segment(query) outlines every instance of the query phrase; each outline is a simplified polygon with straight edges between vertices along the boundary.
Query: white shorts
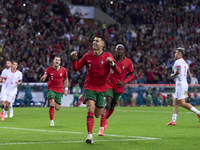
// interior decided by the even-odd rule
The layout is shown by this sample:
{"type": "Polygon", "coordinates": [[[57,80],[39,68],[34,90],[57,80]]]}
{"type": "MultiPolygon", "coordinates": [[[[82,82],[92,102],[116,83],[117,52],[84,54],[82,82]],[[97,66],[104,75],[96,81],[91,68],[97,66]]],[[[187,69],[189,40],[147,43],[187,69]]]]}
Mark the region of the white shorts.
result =
{"type": "Polygon", "coordinates": [[[174,99],[175,98],[177,98],[179,100],[184,99],[188,97],[188,84],[184,84],[178,83],[180,84],[176,84],[175,91],[174,99]]]}
{"type": "Polygon", "coordinates": [[[1,101],[7,101],[11,103],[13,103],[15,100],[16,94],[8,94],[4,93],[6,94],[2,93],[1,96],[1,101]]]}

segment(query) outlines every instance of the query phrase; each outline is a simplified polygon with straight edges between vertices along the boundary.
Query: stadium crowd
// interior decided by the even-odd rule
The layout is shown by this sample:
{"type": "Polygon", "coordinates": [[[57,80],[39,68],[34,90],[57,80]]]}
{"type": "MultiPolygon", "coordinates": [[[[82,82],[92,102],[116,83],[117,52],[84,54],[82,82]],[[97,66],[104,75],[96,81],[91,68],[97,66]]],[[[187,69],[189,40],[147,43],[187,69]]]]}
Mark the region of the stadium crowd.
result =
{"type": "Polygon", "coordinates": [[[170,75],[172,71],[174,53],[177,47],[184,47],[186,50],[185,58],[189,65],[193,76],[197,78],[200,84],[200,1],[196,0],[186,0],[182,1],[176,0],[155,0],[151,2],[148,0],[131,0],[127,1],[123,0],[106,1],[87,1],[86,3],[80,0],[72,0],[73,4],[89,5],[98,7],[114,19],[120,23],[120,27],[116,24],[108,24],[98,21],[84,19],[80,13],[71,14],[66,1],[62,0],[49,0],[45,1],[33,0],[23,1],[19,0],[17,1],[5,0],[0,2],[0,17],[1,21],[0,38],[0,54],[1,52],[0,67],[1,71],[5,66],[5,60],[17,60],[19,63],[19,68],[23,73],[23,82],[38,82],[40,78],[43,74],[46,68],[50,66],[55,55],[60,55],[62,58],[62,65],[68,70],[71,92],[77,81],[82,88],[86,72],[86,67],[76,73],[72,69],[70,54],[73,50],[77,50],[79,59],[87,52],[91,50],[92,46],[92,40],[96,35],[100,35],[104,37],[106,41],[105,51],[114,54],[114,49],[117,43],[123,43],[126,48],[126,56],[132,60],[134,64],[134,80],[130,83],[158,83],[169,84],[174,82],[170,75]]]}

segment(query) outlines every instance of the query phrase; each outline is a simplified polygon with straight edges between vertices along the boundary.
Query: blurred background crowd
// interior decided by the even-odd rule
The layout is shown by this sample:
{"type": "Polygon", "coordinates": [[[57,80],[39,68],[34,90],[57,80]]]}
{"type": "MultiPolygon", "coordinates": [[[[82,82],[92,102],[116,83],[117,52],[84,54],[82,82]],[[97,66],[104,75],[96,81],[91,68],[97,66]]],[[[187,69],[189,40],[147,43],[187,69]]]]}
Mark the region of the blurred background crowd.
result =
{"type": "Polygon", "coordinates": [[[86,53],[92,49],[92,40],[96,35],[100,35],[104,37],[106,41],[106,46],[104,50],[114,54],[114,49],[117,43],[121,43],[125,45],[126,49],[126,56],[132,60],[135,69],[134,78],[130,83],[155,83],[170,84],[174,82],[170,75],[172,72],[172,68],[174,61],[174,53],[177,47],[184,47],[186,51],[185,59],[189,65],[193,76],[188,78],[188,83],[200,83],[200,0],[119,0],[71,0],[71,4],[94,6],[99,8],[108,15],[120,23],[118,24],[107,24],[104,22],[85,19],[82,14],[76,13],[71,15],[67,2],[63,0],[48,0],[44,1],[34,0],[20,0],[16,1],[12,0],[2,0],[0,3],[0,18],[1,22],[0,29],[0,70],[4,69],[6,60],[16,60],[20,63],[18,69],[23,72],[23,82],[38,82],[40,77],[42,76],[47,67],[52,66],[52,60],[55,55],[60,55],[62,59],[62,65],[68,70],[70,85],[70,91],[78,82],[82,88],[86,73],[86,67],[76,73],[72,69],[70,54],[74,50],[78,51],[78,55],[79,59],[86,53]]]}

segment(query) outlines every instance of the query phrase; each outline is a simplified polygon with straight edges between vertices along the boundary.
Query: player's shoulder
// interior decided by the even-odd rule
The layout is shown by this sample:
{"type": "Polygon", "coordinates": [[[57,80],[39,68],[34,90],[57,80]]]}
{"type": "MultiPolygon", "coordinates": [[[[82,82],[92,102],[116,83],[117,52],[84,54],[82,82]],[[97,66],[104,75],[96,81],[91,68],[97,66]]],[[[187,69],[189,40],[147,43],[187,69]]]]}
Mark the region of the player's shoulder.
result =
{"type": "Polygon", "coordinates": [[[103,52],[102,56],[103,55],[113,57],[112,54],[111,54],[107,52],[103,52]]]}
{"type": "Polygon", "coordinates": [[[124,60],[125,61],[132,64],[133,63],[132,60],[127,57],[125,57],[124,60]]]}
{"type": "Polygon", "coordinates": [[[62,66],[61,67],[60,69],[66,71],[66,68],[62,66]]]}
{"type": "Polygon", "coordinates": [[[18,74],[22,74],[22,72],[18,70],[15,72],[18,74]]]}

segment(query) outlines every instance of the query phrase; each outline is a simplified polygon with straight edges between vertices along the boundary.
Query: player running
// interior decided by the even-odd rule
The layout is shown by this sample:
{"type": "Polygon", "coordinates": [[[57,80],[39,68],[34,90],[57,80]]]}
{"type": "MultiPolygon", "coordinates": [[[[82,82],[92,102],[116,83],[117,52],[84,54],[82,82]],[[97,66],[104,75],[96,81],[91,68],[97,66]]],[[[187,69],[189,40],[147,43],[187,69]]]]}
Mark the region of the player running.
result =
{"type": "Polygon", "coordinates": [[[108,85],[109,91],[108,89],[107,94],[106,101],[107,103],[104,110],[101,115],[100,128],[98,135],[101,136],[105,135],[104,134],[104,131],[107,127],[107,120],[111,115],[114,111],[114,108],[115,106],[121,98],[124,90],[124,85],[126,84],[133,79],[134,75],[134,70],[132,61],[126,57],[125,56],[125,48],[122,44],[118,44],[115,49],[116,51],[116,57],[115,55],[116,64],[121,68],[122,72],[120,75],[117,74],[111,70],[111,71],[108,77],[108,85]],[[129,74],[127,78],[126,77],[127,71],[129,74]]]}
{"type": "MultiPolygon", "coordinates": [[[[11,69],[12,62],[9,60],[7,60],[6,63],[6,68],[2,71],[0,79],[0,82],[2,82],[6,75],[6,72],[10,69],[11,69]]],[[[9,116],[11,119],[13,116],[13,106],[11,102],[10,107],[10,112],[9,116]]],[[[2,84],[1,93],[4,93],[5,89],[5,83],[2,84]]],[[[8,116],[6,114],[5,118],[9,117],[8,116]]]]}
{"type": "Polygon", "coordinates": [[[21,72],[17,70],[18,64],[15,60],[14,62],[13,60],[11,69],[7,70],[5,76],[3,74],[3,78],[2,82],[4,85],[5,86],[2,93],[1,94],[1,105],[2,111],[0,115],[1,119],[1,121],[4,121],[6,116],[9,109],[9,105],[15,101],[15,99],[17,92],[17,87],[19,83],[22,84],[22,74],[21,72]],[[6,105],[4,109],[4,107],[5,103],[6,105]]]}
{"type": "Polygon", "coordinates": [[[189,103],[186,103],[185,100],[188,96],[188,88],[187,77],[187,73],[190,77],[191,74],[188,65],[184,60],[183,57],[185,53],[185,49],[183,48],[177,48],[175,55],[175,60],[176,60],[173,67],[174,74],[170,75],[174,78],[175,78],[175,82],[176,86],[175,87],[175,94],[174,98],[175,98],[173,102],[173,110],[172,121],[165,125],[176,125],[176,120],[178,112],[178,105],[179,105],[197,114],[200,123],[200,111],[198,110],[189,103]]]}
{"type": "Polygon", "coordinates": [[[106,98],[106,92],[108,89],[106,86],[106,81],[109,73],[111,69],[117,74],[121,74],[121,70],[120,69],[116,64],[114,59],[112,55],[106,52],[103,52],[103,47],[105,44],[105,42],[103,38],[99,36],[96,36],[93,41],[93,51],[86,53],[77,64],[77,52],[75,51],[71,53],[72,59],[73,59],[72,66],[74,71],[78,71],[79,70],[85,66],[87,67],[87,72],[86,79],[84,85],[85,91],[84,96],[83,103],[86,104],[88,112],[87,113],[87,127],[88,135],[86,141],[86,143],[92,144],[93,142],[92,132],[94,123],[94,119],[93,114],[97,119],[101,115],[106,98]]]}
{"type": "Polygon", "coordinates": [[[48,77],[47,94],[47,98],[49,102],[50,107],[49,108],[50,126],[54,126],[54,119],[53,121],[54,115],[54,107],[57,111],[59,110],[61,106],[63,93],[66,97],[68,94],[68,75],[66,70],[64,67],[60,66],[61,62],[61,60],[60,56],[55,56],[55,57],[53,61],[53,66],[47,68],[44,74],[39,81],[44,82],[48,76],[49,78],[48,77]],[[66,89],[64,89],[63,84],[63,80],[64,80],[65,88],[66,89]]]}

